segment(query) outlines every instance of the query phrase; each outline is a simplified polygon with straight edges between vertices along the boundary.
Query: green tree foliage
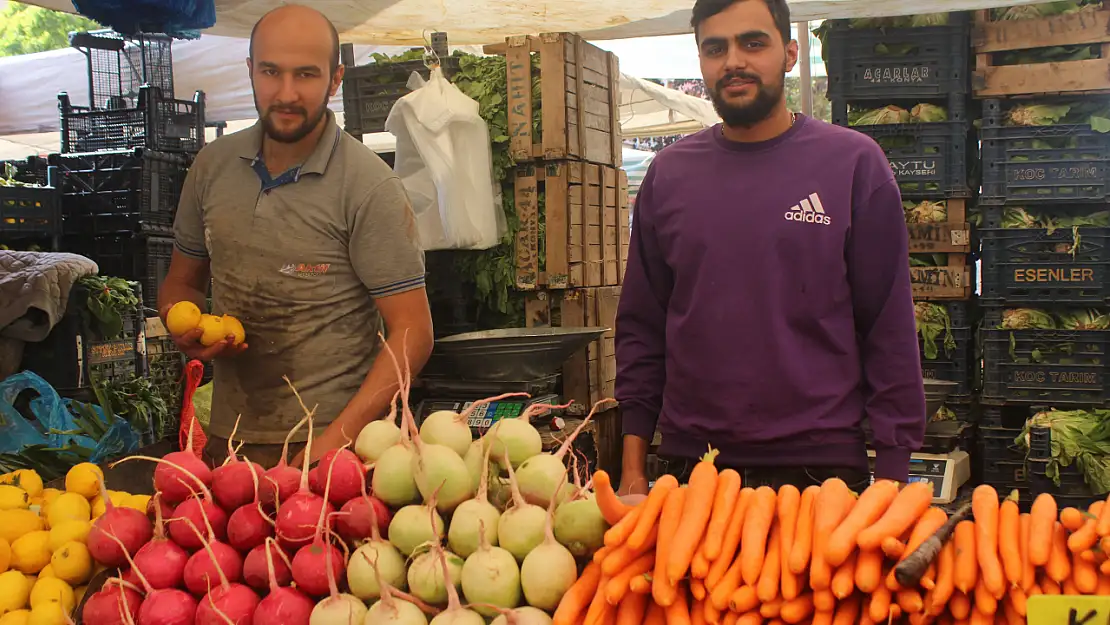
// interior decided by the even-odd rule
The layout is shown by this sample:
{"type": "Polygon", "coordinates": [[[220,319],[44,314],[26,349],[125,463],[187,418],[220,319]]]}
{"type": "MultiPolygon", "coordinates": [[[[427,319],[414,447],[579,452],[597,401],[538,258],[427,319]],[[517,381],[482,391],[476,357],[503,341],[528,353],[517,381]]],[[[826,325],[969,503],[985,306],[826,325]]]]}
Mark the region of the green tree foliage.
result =
{"type": "Polygon", "coordinates": [[[0,56],[13,56],[40,52],[69,47],[68,33],[72,31],[94,30],[102,28],[99,24],[84,17],[25,4],[9,0],[0,12],[0,56]]]}

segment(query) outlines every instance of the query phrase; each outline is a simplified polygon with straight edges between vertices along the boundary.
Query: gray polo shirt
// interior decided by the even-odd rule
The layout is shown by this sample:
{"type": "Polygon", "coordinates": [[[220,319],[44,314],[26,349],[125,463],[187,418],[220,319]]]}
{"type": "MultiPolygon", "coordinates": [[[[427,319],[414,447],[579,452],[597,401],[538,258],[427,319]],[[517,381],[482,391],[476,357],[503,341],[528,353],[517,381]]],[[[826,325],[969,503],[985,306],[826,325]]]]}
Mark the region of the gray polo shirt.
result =
{"type": "Polygon", "coordinates": [[[281,376],[288,375],[310,409],[318,404],[315,420],[318,431],[336,417],[360,387],[380,347],[377,333],[384,328],[374,299],[424,287],[425,266],[412,209],[399,178],[373,151],[340,129],[330,111],[318,147],[301,166],[272,178],[259,157],[263,130],[260,124],[216,140],[200,151],[185,181],[174,229],[177,249],[190,257],[211,260],[214,314],[232,314],[244,323],[249,349],[237,357],[216,360],[210,433],[227,439],[238,414],[242,417],[236,437],[251,443],[279,443],[304,414],[281,376]]]}

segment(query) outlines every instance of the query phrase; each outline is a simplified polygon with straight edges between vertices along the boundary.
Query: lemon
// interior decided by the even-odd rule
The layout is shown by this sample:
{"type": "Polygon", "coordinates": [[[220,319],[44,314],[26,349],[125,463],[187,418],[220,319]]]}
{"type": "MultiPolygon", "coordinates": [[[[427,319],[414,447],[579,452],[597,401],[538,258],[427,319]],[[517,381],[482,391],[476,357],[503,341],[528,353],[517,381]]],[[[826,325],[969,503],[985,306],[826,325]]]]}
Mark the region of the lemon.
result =
{"type": "Polygon", "coordinates": [[[7,613],[0,617],[0,625],[27,625],[31,614],[30,610],[23,609],[19,609],[7,613]]]}
{"type": "MultiPolygon", "coordinates": [[[[39,573],[46,565],[51,563],[51,553],[49,549],[49,532],[40,530],[26,534],[12,543],[11,548],[12,553],[11,566],[25,574],[32,575],[39,573]]],[[[54,567],[57,575],[57,567],[54,567]]]]}
{"type": "Polygon", "coordinates": [[[45,488],[40,496],[44,502],[44,503],[49,504],[56,500],[58,496],[62,494],[64,491],[53,488],[45,488]]]}
{"type": "Polygon", "coordinates": [[[200,339],[200,343],[205,346],[210,346],[225,339],[228,335],[225,331],[222,317],[206,314],[202,316],[199,327],[204,331],[200,339]]]}
{"type": "Polygon", "coordinates": [[[49,547],[52,552],[57,550],[66,543],[73,541],[85,543],[92,526],[90,521],[68,520],[51,527],[50,532],[50,536],[49,547]]]}
{"type": "Polygon", "coordinates": [[[103,473],[99,466],[89,462],[77,464],[69,470],[65,479],[66,491],[78,494],[90,500],[100,494],[100,483],[103,479],[103,473]]]}
{"type": "Polygon", "coordinates": [[[222,319],[223,329],[223,333],[225,336],[234,336],[233,345],[239,345],[243,343],[246,337],[244,328],[241,322],[235,317],[228,315],[223,315],[222,319]]]}
{"type": "Polygon", "coordinates": [[[135,509],[146,514],[148,510],[149,504],[152,497],[148,495],[137,495],[129,495],[123,499],[121,506],[135,509]]]}
{"type": "Polygon", "coordinates": [[[12,553],[8,541],[0,538],[0,574],[8,570],[10,566],[12,553]]]}
{"type": "Polygon", "coordinates": [[[67,613],[73,610],[75,603],[74,590],[62,580],[54,578],[44,578],[40,575],[39,580],[34,584],[29,597],[29,604],[33,609],[44,603],[54,602],[62,605],[67,613]]]}
{"type": "Polygon", "coordinates": [[[70,520],[90,521],[92,517],[90,502],[81,494],[71,492],[67,492],[58,496],[49,506],[47,520],[51,528],[70,520]]]}
{"type": "Polygon", "coordinates": [[[182,301],[173,305],[166,316],[166,328],[172,335],[179,336],[195,329],[201,324],[202,316],[200,309],[193,303],[188,301],[182,301]]]}
{"type": "Polygon", "coordinates": [[[47,602],[32,608],[32,609],[26,625],[67,625],[68,621],[66,612],[62,604],[58,602],[47,602]]]}
{"type": "Polygon", "coordinates": [[[27,606],[32,585],[30,581],[22,574],[17,571],[8,571],[0,575],[0,614],[21,609],[27,606]]]}
{"type": "Polygon", "coordinates": [[[26,469],[21,469],[7,475],[2,479],[0,479],[0,484],[9,484],[20,488],[27,492],[30,497],[42,496],[43,490],[43,482],[40,476],[34,470],[26,469]]]}
{"type": "Polygon", "coordinates": [[[56,578],[56,575],[53,574],[52,566],[48,564],[48,565],[43,568],[36,577],[36,580],[44,579],[49,578],[56,578]]]}
{"type": "Polygon", "coordinates": [[[27,510],[30,504],[30,498],[28,493],[22,489],[16,486],[8,484],[0,485],[0,510],[14,510],[18,509],[27,510]]]}
{"type": "Polygon", "coordinates": [[[9,543],[13,543],[19,538],[30,532],[45,529],[44,520],[37,514],[29,510],[8,510],[0,512],[0,537],[9,543]]]}
{"type": "Polygon", "coordinates": [[[93,561],[85,544],[77,541],[72,541],[65,544],[50,557],[50,564],[56,577],[72,585],[80,585],[88,582],[93,572],[93,561]]]}

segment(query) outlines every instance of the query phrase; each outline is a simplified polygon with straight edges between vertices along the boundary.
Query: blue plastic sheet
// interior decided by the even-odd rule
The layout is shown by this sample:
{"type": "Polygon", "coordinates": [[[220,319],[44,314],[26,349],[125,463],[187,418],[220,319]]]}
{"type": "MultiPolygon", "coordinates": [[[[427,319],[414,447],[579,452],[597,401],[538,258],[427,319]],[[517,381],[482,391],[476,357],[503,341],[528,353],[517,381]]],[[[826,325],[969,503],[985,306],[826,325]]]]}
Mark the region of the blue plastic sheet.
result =
{"type": "Polygon", "coordinates": [[[215,26],[216,16],[214,0],[72,0],[75,9],[81,14],[126,36],[142,33],[160,33],[184,39],[194,39],[200,36],[200,30],[215,26]]]}

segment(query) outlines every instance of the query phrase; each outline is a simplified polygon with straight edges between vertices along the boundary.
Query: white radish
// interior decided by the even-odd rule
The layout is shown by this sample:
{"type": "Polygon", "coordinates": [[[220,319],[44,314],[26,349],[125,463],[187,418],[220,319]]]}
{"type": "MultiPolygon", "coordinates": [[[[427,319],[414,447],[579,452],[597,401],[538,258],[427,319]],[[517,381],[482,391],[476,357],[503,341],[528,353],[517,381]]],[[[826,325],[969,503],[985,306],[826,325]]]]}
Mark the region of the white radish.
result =
{"type": "MultiPolygon", "coordinates": [[[[354,451],[365,463],[375,463],[385,450],[400,440],[401,430],[396,421],[397,415],[396,404],[401,395],[401,390],[399,387],[390,402],[390,411],[386,417],[369,423],[363,427],[355,441],[354,451]]],[[[385,337],[380,332],[378,336],[385,346],[385,337]]]]}
{"type": "Polygon", "coordinates": [[[425,443],[417,433],[412,439],[416,449],[411,467],[419,492],[423,498],[429,499],[432,493],[438,491],[437,508],[442,513],[449,514],[462,503],[474,496],[466,465],[462,458],[447,446],[425,443]]]}
{"type": "Polygon", "coordinates": [[[557,540],[576,556],[583,557],[594,553],[604,545],[604,534],[609,528],[592,494],[583,498],[561,504],[555,512],[554,533],[557,540]]]}
{"type": "Polygon", "coordinates": [[[379,574],[392,586],[403,588],[406,582],[405,559],[393,544],[383,540],[380,533],[376,510],[375,506],[368,506],[370,520],[370,535],[367,541],[361,544],[347,562],[347,583],[352,594],[365,601],[372,601],[381,597],[381,588],[377,582],[379,574]],[[370,562],[377,562],[380,572],[375,573],[370,562]]]}
{"type": "MultiPolygon", "coordinates": [[[[432,619],[430,625],[485,625],[485,620],[480,614],[463,606],[460,602],[458,592],[453,584],[447,584],[448,600],[448,608],[432,619]]],[[[438,553],[444,579],[450,578],[446,557],[437,543],[434,548],[438,553]]]]}
{"type": "Polygon", "coordinates": [[[427,443],[442,445],[450,448],[461,457],[466,454],[467,449],[473,440],[473,436],[467,420],[480,406],[484,406],[494,401],[511,397],[531,397],[526,393],[508,393],[475,401],[461,413],[457,413],[450,411],[437,411],[427,416],[421,425],[419,434],[427,443]]]}
{"type": "MultiPolygon", "coordinates": [[[[425,602],[434,605],[444,605],[447,601],[447,590],[440,562],[440,549],[434,549],[422,553],[414,558],[408,569],[407,576],[409,591],[412,595],[425,602]]],[[[453,553],[443,551],[443,556],[446,560],[449,574],[450,585],[460,590],[462,581],[463,560],[453,553]]]]}
{"type": "Polygon", "coordinates": [[[521,464],[517,472],[517,482],[521,493],[528,502],[538,505],[546,505],[561,487],[565,480],[566,468],[563,459],[569,451],[574,440],[591,419],[600,406],[613,400],[605,399],[596,403],[583,421],[565,441],[561,447],[553,454],[539,454],[528,459],[521,464]]]}
{"type": "Polygon", "coordinates": [[[498,545],[511,553],[521,563],[531,551],[543,541],[547,514],[543,508],[529,503],[523,498],[517,486],[514,471],[510,464],[508,468],[511,493],[513,505],[501,515],[498,525],[498,545]]]}
{"type": "Polygon", "coordinates": [[[488,446],[482,458],[482,467],[477,494],[474,498],[463,502],[454,511],[448,531],[448,546],[463,559],[467,558],[478,549],[480,534],[487,543],[497,545],[497,526],[501,515],[499,510],[488,501],[488,489],[489,455],[493,446],[488,446]]]}
{"type": "Polygon", "coordinates": [[[553,622],[552,617],[540,609],[529,606],[525,606],[504,612],[492,621],[491,625],[551,625],[553,622]]]}
{"type": "Polygon", "coordinates": [[[573,555],[556,540],[553,529],[556,492],[553,492],[548,508],[544,529],[545,535],[544,541],[526,556],[521,566],[520,581],[528,605],[552,612],[557,608],[563,596],[577,580],[577,565],[573,555]]]}
{"type": "Polygon", "coordinates": [[[446,529],[445,523],[436,509],[436,496],[434,492],[427,505],[413,505],[407,506],[397,511],[390,523],[388,534],[389,541],[405,556],[411,556],[422,545],[433,542],[437,544],[444,536],[446,529]]]}
{"type": "Polygon", "coordinates": [[[364,625],[429,625],[425,612],[431,613],[433,611],[418,599],[409,596],[399,591],[381,575],[379,562],[364,555],[376,578],[376,582],[381,591],[381,599],[373,604],[368,611],[364,621],[364,625]]]}
{"type": "Polygon", "coordinates": [[[486,453],[489,449],[489,445],[485,444],[485,438],[474,441],[469,447],[463,458],[470,480],[471,487],[476,493],[481,485],[481,477],[484,471],[483,463],[487,457],[486,453]]]}
{"type": "Polygon", "coordinates": [[[499,612],[496,608],[509,609],[519,605],[521,597],[521,589],[519,568],[513,554],[499,547],[491,546],[485,536],[484,523],[480,521],[480,547],[466,559],[462,569],[462,591],[469,601],[475,605],[474,609],[485,616],[490,617],[496,616],[499,612]]]}
{"type": "Polygon", "coordinates": [[[409,407],[409,370],[406,349],[403,353],[406,373],[402,373],[400,364],[388,343],[383,342],[384,351],[392,361],[398,377],[401,394],[401,423],[399,440],[381,453],[376,461],[372,477],[372,490],[374,495],[391,507],[399,507],[418,502],[420,495],[412,470],[412,466],[416,456],[411,440],[411,434],[416,431],[414,418],[409,407]]]}
{"type": "Polygon", "coordinates": [[[518,468],[525,460],[542,453],[542,438],[539,432],[530,422],[531,418],[545,410],[564,409],[570,406],[573,402],[562,405],[538,404],[529,405],[517,418],[502,419],[494,426],[486,437],[493,448],[493,456],[504,463],[505,454],[508,454],[508,460],[514,468],[518,468]]]}

